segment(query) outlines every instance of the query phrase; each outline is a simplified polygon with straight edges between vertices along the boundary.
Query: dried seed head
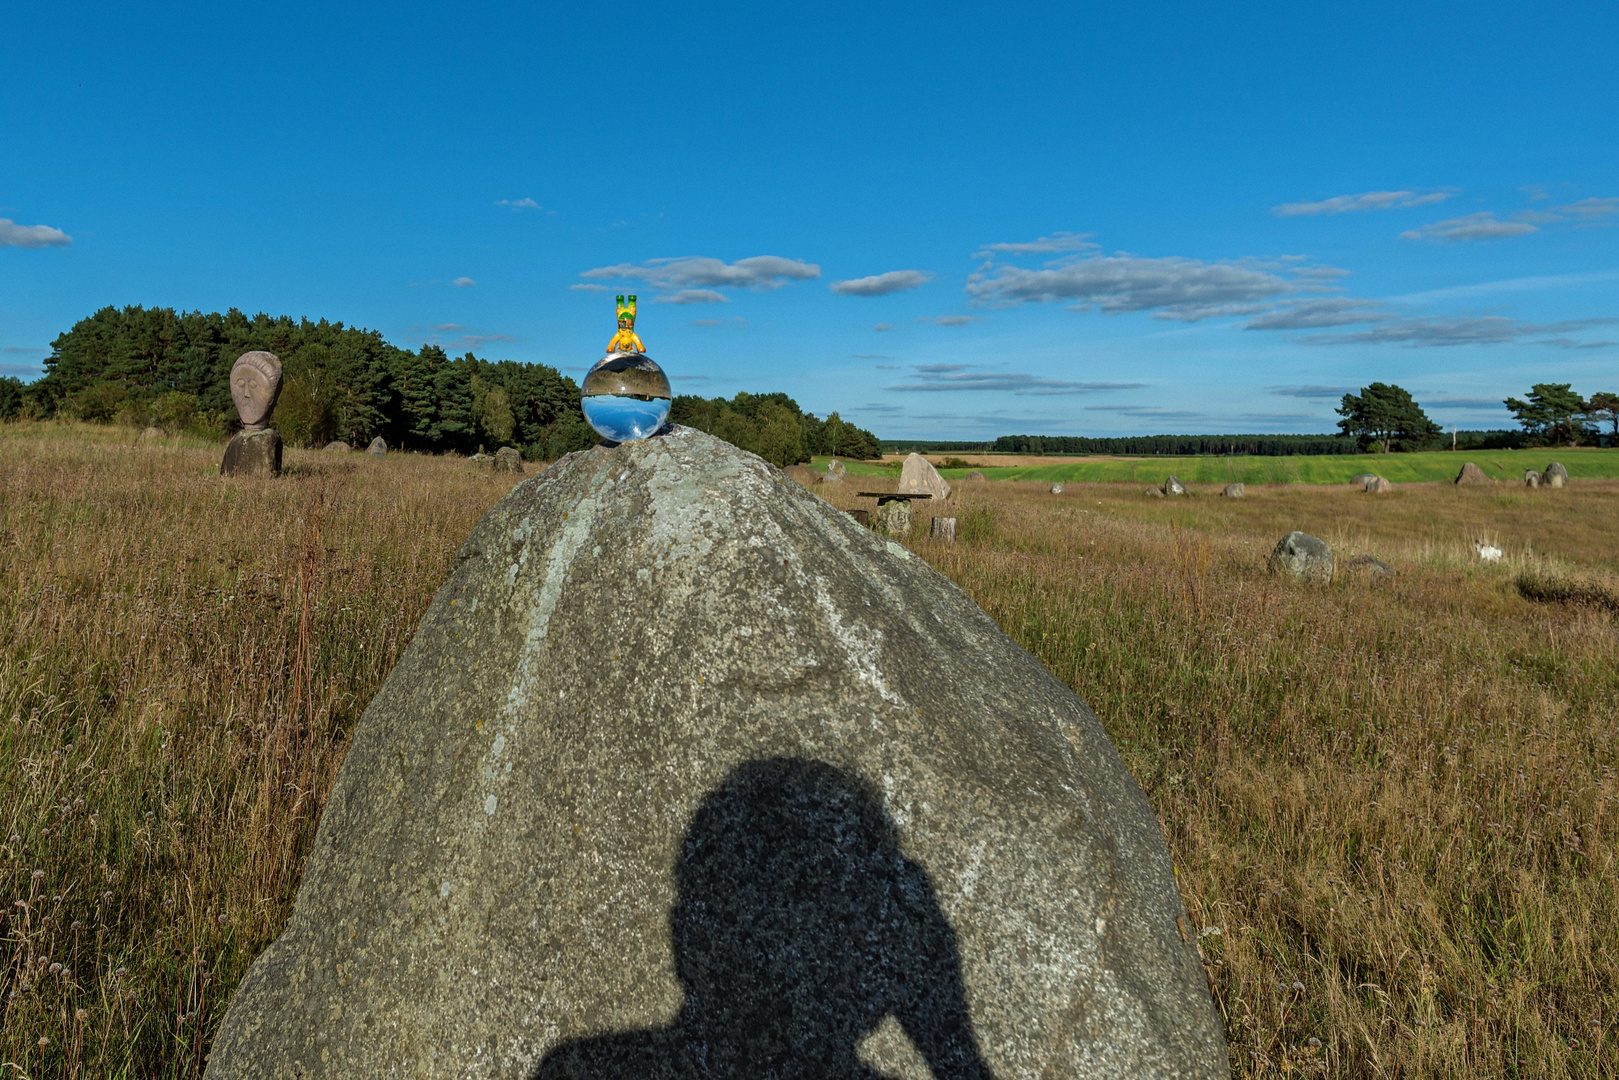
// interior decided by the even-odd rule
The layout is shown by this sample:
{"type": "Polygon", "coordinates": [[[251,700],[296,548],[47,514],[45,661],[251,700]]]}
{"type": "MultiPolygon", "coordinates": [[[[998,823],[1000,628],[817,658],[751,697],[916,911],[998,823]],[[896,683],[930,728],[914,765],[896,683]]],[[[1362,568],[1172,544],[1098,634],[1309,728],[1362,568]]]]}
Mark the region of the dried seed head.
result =
{"type": "Polygon", "coordinates": [[[62,964],[58,962],[53,962],[48,969],[49,973],[54,974],[59,974],[62,970],[62,964]]]}
{"type": "Polygon", "coordinates": [[[50,1044],[50,1039],[46,1036],[41,1036],[38,1041],[38,1045],[41,1050],[44,1050],[48,1048],[50,1044]]]}
{"type": "Polygon", "coordinates": [[[88,1018],[88,1011],[83,1008],[76,1010],[75,1017],[77,1020],[82,1021],[88,1018]]]}

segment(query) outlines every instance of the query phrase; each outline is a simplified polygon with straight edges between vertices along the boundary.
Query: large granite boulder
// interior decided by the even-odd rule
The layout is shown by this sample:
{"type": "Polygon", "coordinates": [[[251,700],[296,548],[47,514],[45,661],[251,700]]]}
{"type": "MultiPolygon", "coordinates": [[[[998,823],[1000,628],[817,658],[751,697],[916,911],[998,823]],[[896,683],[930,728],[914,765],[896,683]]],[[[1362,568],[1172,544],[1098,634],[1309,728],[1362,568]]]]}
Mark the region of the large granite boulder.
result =
{"type": "Polygon", "coordinates": [[[1308,582],[1330,584],[1334,571],[1334,556],[1330,546],[1323,539],[1295,530],[1283,537],[1273,550],[1268,562],[1271,572],[1308,582]]]}
{"type": "Polygon", "coordinates": [[[862,527],[751,454],[678,426],[663,436],[575,453],[515,487],[472,531],[405,653],[361,719],[321,822],[290,923],[244,977],[212,1048],[209,1080],[243,1077],[952,1077],[1227,1077],[1225,1043],[1153,810],[1090,710],[949,581],[904,547],[862,527]]]}
{"type": "Polygon", "coordinates": [[[1548,465],[1543,474],[1543,483],[1550,487],[1558,488],[1566,486],[1569,476],[1565,466],[1559,462],[1553,462],[1548,465]]]}
{"type": "Polygon", "coordinates": [[[1378,494],[1387,493],[1393,490],[1393,486],[1391,482],[1380,476],[1374,476],[1365,483],[1364,490],[1367,493],[1378,494]]]}
{"type": "Polygon", "coordinates": [[[924,492],[930,493],[933,499],[947,499],[951,493],[951,485],[943,479],[931,462],[918,453],[911,453],[905,460],[902,467],[899,485],[899,492],[914,494],[924,492]]]}

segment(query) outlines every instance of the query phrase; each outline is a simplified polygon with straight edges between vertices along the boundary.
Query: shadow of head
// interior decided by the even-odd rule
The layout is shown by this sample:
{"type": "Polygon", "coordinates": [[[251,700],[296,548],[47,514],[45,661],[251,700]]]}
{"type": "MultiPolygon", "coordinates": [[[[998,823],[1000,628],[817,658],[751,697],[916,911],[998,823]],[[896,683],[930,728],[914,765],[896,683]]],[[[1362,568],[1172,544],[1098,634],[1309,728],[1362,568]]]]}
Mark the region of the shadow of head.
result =
{"type": "Polygon", "coordinates": [[[743,764],[703,800],[684,838],[676,872],[678,897],[669,917],[676,969],[686,995],[682,1010],[669,1026],[595,1037],[560,1045],[547,1056],[536,1075],[544,1079],[621,1077],[878,1077],[858,1056],[858,1043],[892,1015],[938,1079],[987,1077],[966,1012],[955,941],[924,871],[899,852],[892,823],[874,793],[860,779],[820,761],[774,758],[743,764]]]}

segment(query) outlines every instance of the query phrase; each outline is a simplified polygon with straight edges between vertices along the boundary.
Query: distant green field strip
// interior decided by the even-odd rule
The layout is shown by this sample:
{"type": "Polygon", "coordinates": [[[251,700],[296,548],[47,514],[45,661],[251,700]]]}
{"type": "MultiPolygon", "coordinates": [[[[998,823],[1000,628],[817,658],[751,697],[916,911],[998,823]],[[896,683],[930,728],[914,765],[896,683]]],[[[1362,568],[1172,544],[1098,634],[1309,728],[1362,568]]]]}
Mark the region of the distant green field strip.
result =
{"type": "MultiPolygon", "coordinates": [[[[1574,478],[1619,478],[1619,449],[1578,449],[1416,453],[1410,454],[1195,457],[1071,460],[1045,465],[1014,467],[987,467],[980,470],[988,479],[1051,482],[1134,482],[1158,486],[1172,473],[1187,484],[1218,485],[1235,482],[1250,484],[1343,484],[1359,473],[1376,473],[1395,483],[1453,481],[1465,462],[1472,461],[1490,478],[1521,483],[1525,469],[1543,470],[1550,461],[1561,461],[1574,478]]],[[[955,481],[965,476],[969,469],[942,470],[945,478],[955,481]]],[[[894,476],[894,471],[866,467],[872,474],[894,476]]]]}

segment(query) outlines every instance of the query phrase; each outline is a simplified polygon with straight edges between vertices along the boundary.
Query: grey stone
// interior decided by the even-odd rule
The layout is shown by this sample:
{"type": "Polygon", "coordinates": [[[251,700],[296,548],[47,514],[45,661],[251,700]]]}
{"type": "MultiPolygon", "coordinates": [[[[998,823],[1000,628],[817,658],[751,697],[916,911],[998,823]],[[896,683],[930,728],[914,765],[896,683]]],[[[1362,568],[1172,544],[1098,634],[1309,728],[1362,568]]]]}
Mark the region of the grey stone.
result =
{"type": "Polygon", "coordinates": [[[1056,495],[1064,494],[1065,489],[1064,483],[1053,483],[1050,488],[1050,493],[1056,495]]]}
{"type": "Polygon", "coordinates": [[[951,492],[951,485],[943,479],[932,464],[920,454],[913,453],[908,455],[903,464],[899,484],[899,492],[905,493],[929,492],[934,499],[947,499],[951,492]]]}
{"type": "Polygon", "coordinates": [[[908,538],[911,529],[912,519],[909,500],[893,500],[879,504],[876,514],[876,528],[890,536],[899,539],[908,538]]]}
{"type": "Polygon", "coordinates": [[[1240,498],[1245,497],[1245,486],[1242,482],[1227,484],[1222,491],[1222,496],[1229,497],[1240,498]]]}
{"type": "Polygon", "coordinates": [[[1460,485],[1469,484],[1490,484],[1495,482],[1489,477],[1475,464],[1471,462],[1466,462],[1453,483],[1460,485]]]}
{"type": "Polygon", "coordinates": [[[1365,484],[1375,479],[1377,474],[1364,473],[1360,473],[1351,478],[1350,484],[1357,487],[1364,488],[1365,484]]]}
{"type": "Polygon", "coordinates": [[[276,476],[281,472],[283,445],[279,433],[274,429],[262,429],[257,431],[239,433],[228,442],[220,467],[220,475],[225,476],[276,476]]]}
{"type": "Polygon", "coordinates": [[[1269,559],[1269,568],[1274,573],[1284,574],[1300,580],[1326,584],[1332,580],[1334,569],[1334,558],[1330,546],[1315,536],[1295,530],[1283,537],[1275,547],[1269,559]]]}
{"type": "Polygon", "coordinates": [[[677,427],[667,435],[577,453],[518,485],[476,526],[400,661],[361,718],[322,818],[289,924],[245,975],[213,1044],[207,1077],[861,1077],[1228,1077],[1224,1040],[1153,810],[1088,707],[940,573],[753,458],[710,436],[677,427]]]}
{"type": "Polygon", "coordinates": [[[985,481],[987,477],[980,471],[974,470],[967,473],[964,478],[964,481],[971,482],[978,482],[985,481]]]}
{"type": "Polygon", "coordinates": [[[1393,484],[1386,479],[1379,476],[1374,476],[1365,483],[1364,490],[1367,493],[1380,494],[1389,492],[1393,490],[1393,484]]]}
{"type": "Polygon", "coordinates": [[[1364,555],[1352,558],[1344,565],[1345,573],[1367,574],[1371,576],[1381,578],[1393,576],[1393,570],[1389,565],[1373,557],[1364,555]]]}
{"type": "Polygon", "coordinates": [[[828,462],[827,471],[827,476],[835,476],[841,479],[846,476],[846,467],[844,463],[837,459],[833,459],[828,462]]]}
{"type": "Polygon", "coordinates": [[[381,436],[377,436],[372,440],[367,449],[367,453],[378,456],[382,456],[387,453],[389,448],[387,443],[381,436]]]}
{"type": "Polygon", "coordinates": [[[230,391],[245,432],[250,433],[265,430],[268,417],[272,412],[281,388],[282,378],[282,366],[278,357],[266,351],[251,351],[241,355],[234,364],[230,376],[230,391]]]}
{"type": "Polygon", "coordinates": [[[1537,488],[1541,486],[1542,478],[1542,474],[1536,470],[1530,469],[1525,469],[1524,480],[1526,486],[1532,488],[1537,488]]]}
{"type": "Polygon", "coordinates": [[[345,441],[339,440],[335,440],[326,444],[323,448],[324,451],[339,452],[347,453],[351,451],[352,447],[345,441]]]}
{"type": "Polygon", "coordinates": [[[1183,496],[1187,494],[1187,490],[1184,485],[1180,482],[1176,476],[1170,475],[1164,483],[1162,490],[1164,495],[1169,496],[1183,496]]]}
{"type": "Polygon", "coordinates": [[[513,447],[501,447],[493,457],[493,468],[495,472],[505,472],[523,474],[525,470],[520,452],[513,447]]]}
{"type": "Polygon", "coordinates": [[[1543,475],[1543,481],[1548,487],[1560,488],[1566,486],[1569,476],[1565,467],[1559,462],[1552,462],[1546,468],[1543,475]]]}
{"type": "Polygon", "coordinates": [[[932,519],[931,535],[934,540],[940,540],[947,543],[954,543],[956,534],[957,519],[953,517],[936,517],[932,519]]]}
{"type": "Polygon", "coordinates": [[[1165,493],[1161,490],[1157,488],[1146,488],[1146,494],[1151,497],[1161,498],[1165,497],[1165,493]]]}

